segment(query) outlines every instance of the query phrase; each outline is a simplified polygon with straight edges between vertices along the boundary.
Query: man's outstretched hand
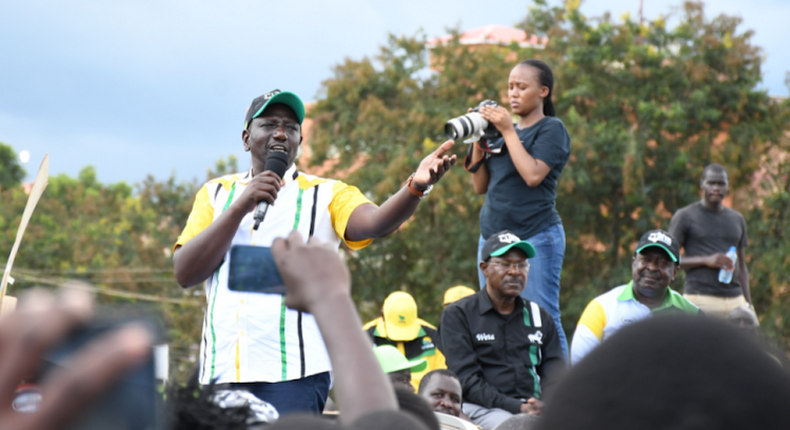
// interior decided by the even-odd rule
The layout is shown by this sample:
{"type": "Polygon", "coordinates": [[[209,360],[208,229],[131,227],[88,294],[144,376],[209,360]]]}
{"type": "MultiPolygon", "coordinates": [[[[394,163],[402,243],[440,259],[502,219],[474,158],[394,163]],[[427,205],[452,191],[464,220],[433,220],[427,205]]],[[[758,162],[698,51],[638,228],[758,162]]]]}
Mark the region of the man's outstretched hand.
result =
{"type": "Polygon", "coordinates": [[[12,407],[15,389],[22,379],[34,374],[42,361],[42,355],[59,343],[75,328],[87,322],[91,314],[92,298],[82,291],[68,290],[57,299],[48,292],[33,290],[21,299],[18,310],[0,318],[0,429],[31,430],[51,430],[65,428],[118,379],[133,368],[142,364],[149,355],[153,336],[145,327],[131,324],[104,334],[73,354],[64,367],[52,372],[45,380],[40,383],[42,398],[38,411],[30,413],[16,412],[12,407]]]}
{"type": "Polygon", "coordinates": [[[285,303],[288,308],[311,313],[319,302],[327,301],[336,296],[350,296],[350,275],[346,265],[342,260],[334,247],[328,245],[315,238],[310,238],[306,244],[298,231],[292,231],[287,238],[279,238],[275,240],[271,247],[273,257],[282,278],[287,288],[285,303]]]}
{"type": "Polygon", "coordinates": [[[453,146],[454,141],[448,140],[443,143],[437,150],[430,154],[422,160],[414,175],[413,181],[413,185],[418,191],[423,191],[440,180],[443,175],[456,163],[456,155],[449,156],[444,154],[453,146]]]}

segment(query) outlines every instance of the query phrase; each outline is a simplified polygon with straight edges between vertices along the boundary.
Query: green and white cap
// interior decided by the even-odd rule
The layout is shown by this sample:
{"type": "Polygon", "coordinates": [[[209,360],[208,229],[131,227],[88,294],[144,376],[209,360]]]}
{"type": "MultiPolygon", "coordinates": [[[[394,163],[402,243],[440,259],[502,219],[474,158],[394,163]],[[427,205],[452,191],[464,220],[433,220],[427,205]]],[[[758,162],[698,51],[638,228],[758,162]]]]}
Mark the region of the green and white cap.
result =
{"type": "Polygon", "coordinates": [[[481,256],[481,261],[486,261],[493,256],[497,257],[503,255],[513,248],[518,248],[524,251],[529,259],[536,256],[536,250],[529,242],[522,240],[517,236],[507,229],[491,235],[485,243],[482,249],[481,256]]]}
{"type": "Polygon", "coordinates": [[[666,251],[674,263],[679,263],[680,259],[679,242],[667,232],[663,230],[658,229],[646,232],[640,239],[635,252],[640,253],[645,249],[651,247],[658,247],[666,251]]]}
{"type": "Polygon", "coordinates": [[[290,107],[296,115],[301,125],[305,116],[305,111],[304,104],[298,96],[291,92],[284,92],[276,89],[254,99],[251,104],[246,113],[245,118],[244,128],[248,129],[250,122],[262,114],[266,107],[272,104],[281,103],[290,107]]]}

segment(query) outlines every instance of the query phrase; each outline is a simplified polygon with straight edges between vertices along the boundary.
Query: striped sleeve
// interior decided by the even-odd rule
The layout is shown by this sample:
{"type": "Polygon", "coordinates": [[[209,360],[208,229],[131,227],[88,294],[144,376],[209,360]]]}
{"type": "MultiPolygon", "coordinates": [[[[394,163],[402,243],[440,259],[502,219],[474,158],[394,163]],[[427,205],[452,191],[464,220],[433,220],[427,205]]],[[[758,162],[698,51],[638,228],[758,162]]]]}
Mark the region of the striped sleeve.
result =
{"type": "Polygon", "coordinates": [[[571,364],[573,365],[579,362],[586,355],[600,344],[603,338],[604,328],[606,325],[606,314],[602,306],[598,300],[592,300],[585,309],[580,319],[574,334],[571,344],[571,364]]]}
{"type": "Polygon", "coordinates": [[[361,249],[369,245],[373,239],[369,239],[361,241],[346,241],[345,234],[349,219],[354,210],[361,205],[366,204],[372,204],[372,202],[364,196],[357,187],[348,185],[340,181],[336,181],[333,188],[332,200],[328,208],[330,214],[333,227],[337,236],[343,240],[350,249],[355,250],[361,249]]]}
{"type": "Polygon", "coordinates": [[[185,227],[174,246],[174,250],[183,245],[201,232],[210,225],[213,221],[214,210],[211,204],[207,185],[204,185],[197,194],[193,206],[192,210],[189,216],[185,227]]]}

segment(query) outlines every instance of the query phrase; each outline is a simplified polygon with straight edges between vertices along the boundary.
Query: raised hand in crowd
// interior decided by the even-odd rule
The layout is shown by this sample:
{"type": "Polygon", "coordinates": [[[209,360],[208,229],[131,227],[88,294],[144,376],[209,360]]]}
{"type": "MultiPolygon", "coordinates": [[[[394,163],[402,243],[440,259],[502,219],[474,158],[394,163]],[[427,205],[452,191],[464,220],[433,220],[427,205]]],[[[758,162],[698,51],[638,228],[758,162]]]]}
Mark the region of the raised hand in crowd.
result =
{"type": "Polygon", "coordinates": [[[34,375],[42,362],[42,356],[66,337],[72,331],[88,321],[92,312],[92,299],[86,292],[67,290],[57,298],[48,292],[33,289],[23,297],[17,310],[0,318],[0,429],[27,430],[53,430],[67,427],[119,378],[144,362],[149,355],[153,336],[145,327],[133,324],[106,333],[76,352],[63,367],[53,371],[40,385],[42,398],[37,412],[18,412],[12,406],[15,389],[23,379],[34,375]]]}
{"type": "Polygon", "coordinates": [[[398,410],[397,402],[391,385],[382,370],[372,351],[372,345],[362,330],[360,319],[350,295],[350,277],[347,267],[335,250],[312,237],[306,244],[296,230],[287,237],[276,239],[271,248],[273,256],[286,287],[285,304],[290,308],[312,313],[316,319],[332,363],[335,377],[334,393],[341,412],[340,419],[345,423],[351,423],[371,411],[398,410]]]}

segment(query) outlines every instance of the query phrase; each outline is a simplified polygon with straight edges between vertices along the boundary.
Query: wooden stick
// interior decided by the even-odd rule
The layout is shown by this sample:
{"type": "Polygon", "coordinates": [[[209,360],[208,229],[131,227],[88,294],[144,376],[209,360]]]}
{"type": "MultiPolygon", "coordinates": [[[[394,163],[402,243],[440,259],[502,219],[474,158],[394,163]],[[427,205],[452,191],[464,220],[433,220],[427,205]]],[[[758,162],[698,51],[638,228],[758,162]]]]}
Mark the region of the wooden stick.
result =
{"type": "Polygon", "coordinates": [[[6,308],[3,303],[12,266],[22,238],[34,210],[47,184],[48,177],[49,163],[48,154],[46,154],[38,171],[36,178],[25,207],[20,225],[17,232],[16,238],[7,262],[0,286],[0,312],[3,312],[6,308]]]}

